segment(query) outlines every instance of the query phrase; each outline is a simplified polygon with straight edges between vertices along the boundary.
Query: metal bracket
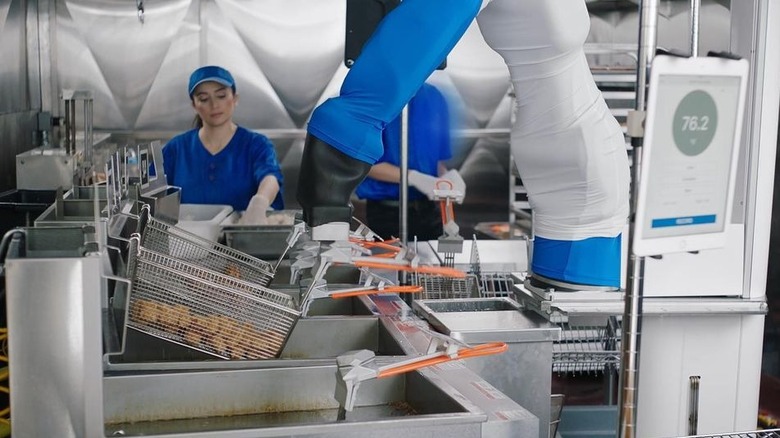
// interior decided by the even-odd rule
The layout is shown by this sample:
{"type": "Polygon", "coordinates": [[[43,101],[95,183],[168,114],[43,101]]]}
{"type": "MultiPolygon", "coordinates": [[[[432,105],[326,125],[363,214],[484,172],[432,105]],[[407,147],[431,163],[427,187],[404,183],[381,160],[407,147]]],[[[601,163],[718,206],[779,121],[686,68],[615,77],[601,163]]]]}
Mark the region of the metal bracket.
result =
{"type": "Polygon", "coordinates": [[[627,128],[627,135],[633,138],[644,138],[644,126],[647,113],[643,110],[632,110],[628,112],[626,124],[627,128]]]}

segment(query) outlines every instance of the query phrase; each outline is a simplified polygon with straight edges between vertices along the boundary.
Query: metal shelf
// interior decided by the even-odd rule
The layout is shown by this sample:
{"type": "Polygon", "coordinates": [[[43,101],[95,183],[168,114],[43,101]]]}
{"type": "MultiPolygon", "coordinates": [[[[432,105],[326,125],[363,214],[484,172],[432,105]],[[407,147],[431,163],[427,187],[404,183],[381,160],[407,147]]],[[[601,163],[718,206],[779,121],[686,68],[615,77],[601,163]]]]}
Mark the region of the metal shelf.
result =
{"type": "Polygon", "coordinates": [[[553,372],[561,374],[600,374],[618,370],[620,363],[620,324],[616,317],[610,317],[606,326],[573,326],[568,323],[558,323],[561,330],[561,339],[553,344],[553,372]]]}
{"type": "Polygon", "coordinates": [[[679,438],[780,438],[780,429],[773,429],[769,430],[745,432],[730,433],[710,435],[699,435],[679,438]]]}

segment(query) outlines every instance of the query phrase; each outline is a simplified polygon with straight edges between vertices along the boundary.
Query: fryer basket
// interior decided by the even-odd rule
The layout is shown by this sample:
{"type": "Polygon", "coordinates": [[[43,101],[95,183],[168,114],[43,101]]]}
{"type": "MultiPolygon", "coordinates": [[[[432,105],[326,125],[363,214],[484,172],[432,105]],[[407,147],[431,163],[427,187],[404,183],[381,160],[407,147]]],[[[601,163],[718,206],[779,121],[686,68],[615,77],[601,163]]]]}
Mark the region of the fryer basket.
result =
{"type": "Polygon", "coordinates": [[[143,248],[178,259],[215,272],[234,277],[263,286],[268,286],[273,279],[275,270],[271,264],[229,247],[203,238],[187,231],[156,219],[150,215],[148,207],[144,206],[141,211],[138,221],[138,227],[137,231],[141,236],[140,244],[143,248]]]}
{"type": "Polygon", "coordinates": [[[278,357],[300,315],[291,296],[234,277],[209,270],[195,264],[153,251],[140,245],[140,236],[131,237],[128,261],[128,276],[132,283],[128,306],[128,327],[224,359],[265,359],[278,357]]]}

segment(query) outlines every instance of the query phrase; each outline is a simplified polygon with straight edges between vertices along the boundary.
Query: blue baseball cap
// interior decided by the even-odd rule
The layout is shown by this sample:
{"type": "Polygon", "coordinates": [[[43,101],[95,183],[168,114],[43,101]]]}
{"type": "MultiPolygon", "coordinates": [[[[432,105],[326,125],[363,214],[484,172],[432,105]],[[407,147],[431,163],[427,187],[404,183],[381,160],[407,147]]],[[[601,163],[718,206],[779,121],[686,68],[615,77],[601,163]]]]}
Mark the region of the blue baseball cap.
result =
{"type": "Polygon", "coordinates": [[[236,91],[235,82],[230,72],[223,68],[218,66],[204,66],[195,70],[190,76],[188,89],[190,98],[191,98],[197,86],[204,82],[213,81],[231,88],[234,94],[236,91]]]}

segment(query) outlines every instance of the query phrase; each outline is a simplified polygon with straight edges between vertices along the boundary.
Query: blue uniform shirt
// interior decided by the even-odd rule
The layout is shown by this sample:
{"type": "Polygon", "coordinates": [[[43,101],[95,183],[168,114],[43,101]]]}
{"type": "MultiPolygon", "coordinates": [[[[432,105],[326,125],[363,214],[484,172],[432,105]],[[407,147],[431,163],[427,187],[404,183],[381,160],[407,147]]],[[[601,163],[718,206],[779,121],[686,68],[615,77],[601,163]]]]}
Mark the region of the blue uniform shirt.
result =
{"type": "MultiPolygon", "coordinates": [[[[449,116],[446,99],[436,87],[425,83],[409,103],[409,140],[408,165],[410,170],[416,170],[427,175],[438,176],[438,162],[450,159],[452,155],[449,116]]],[[[399,184],[379,181],[368,177],[356,189],[357,196],[362,199],[379,200],[397,200],[399,196],[399,184]]],[[[384,153],[378,162],[387,162],[400,167],[400,115],[388,125],[383,133],[384,153]]],[[[409,200],[422,199],[426,196],[410,186],[409,200]]]]}
{"type": "Polygon", "coordinates": [[[275,210],[283,209],[282,188],[282,176],[273,145],[265,136],[250,131],[239,126],[227,146],[214,156],[203,145],[198,136],[198,129],[193,129],[178,135],[169,141],[163,149],[164,167],[168,183],[182,188],[181,195],[181,202],[195,204],[221,204],[230,205],[236,210],[245,211],[251,198],[256,193],[261,180],[267,175],[275,175],[281,188],[271,205],[275,210]]]}

